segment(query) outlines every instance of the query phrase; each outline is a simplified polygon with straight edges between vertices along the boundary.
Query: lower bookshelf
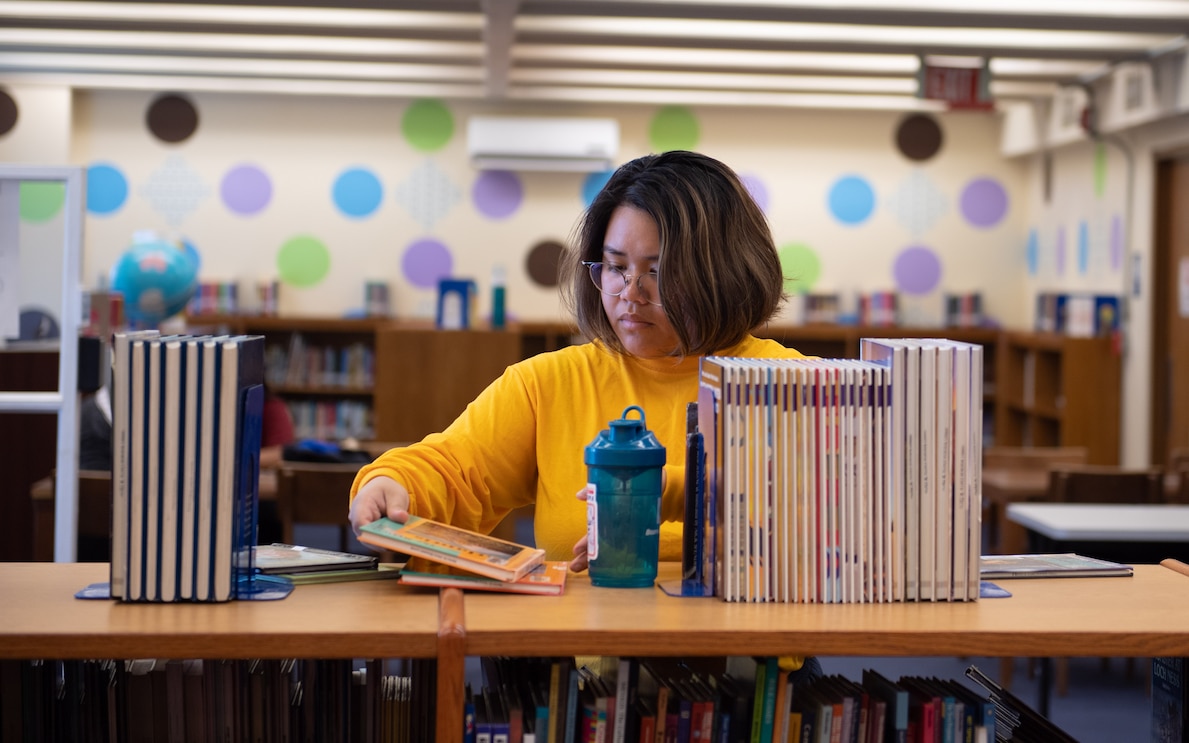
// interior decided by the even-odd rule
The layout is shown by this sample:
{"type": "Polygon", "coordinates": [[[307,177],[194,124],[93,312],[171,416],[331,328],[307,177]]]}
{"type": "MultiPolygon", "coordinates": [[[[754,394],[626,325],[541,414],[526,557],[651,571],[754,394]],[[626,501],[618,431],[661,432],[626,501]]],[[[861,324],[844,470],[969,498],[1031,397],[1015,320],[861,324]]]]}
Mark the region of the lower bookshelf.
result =
{"type": "MultiPolygon", "coordinates": [[[[592,587],[584,575],[572,578],[563,597],[535,597],[412,589],[384,581],[299,586],[286,600],[205,605],[134,605],[72,598],[80,587],[106,579],[106,565],[89,563],[16,563],[0,566],[0,659],[159,658],[437,658],[437,741],[460,742],[466,656],[635,655],[703,656],[812,654],[822,656],[1189,656],[1189,577],[1161,566],[1137,565],[1134,577],[1010,581],[1011,598],[952,604],[832,605],[776,605],[730,604],[714,599],[677,599],[653,589],[605,589],[592,587]]],[[[663,564],[661,579],[674,579],[680,566],[663,564]]]]}

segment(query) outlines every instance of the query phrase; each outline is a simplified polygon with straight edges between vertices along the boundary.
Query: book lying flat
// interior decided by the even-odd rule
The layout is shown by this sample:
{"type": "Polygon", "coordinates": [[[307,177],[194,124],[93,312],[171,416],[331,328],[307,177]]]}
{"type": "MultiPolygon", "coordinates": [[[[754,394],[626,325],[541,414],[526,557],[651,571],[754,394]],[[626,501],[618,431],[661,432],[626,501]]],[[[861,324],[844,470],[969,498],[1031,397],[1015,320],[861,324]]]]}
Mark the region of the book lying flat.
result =
{"type": "Polygon", "coordinates": [[[301,585],[361,581],[370,580],[386,580],[399,578],[404,563],[382,563],[370,568],[348,569],[272,574],[276,577],[288,579],[293,585],[301,585]]]}
{"type": "Polygon", "coordinates": [[[1076,577],[1127,577],[1133,574],[1133,566],[1069,553],[1043,554],[993,555],[980,557],[980,578],[985,579],[1076,577]]]}
{"type": "Polygon", "coordinates": [[[566,581],[568,574],[568,563],[564,561],[546,561],[532,570],[525,577],[513,582],[497,580],[478,575],[413,571],[403,571],[399,579],[402,584],[437,587],[456,587],[464,589],[539,595],[561,595],[564,591],[566,581]]]}
{"type": "Polygon", "coordinates": [[[287,574],[341,570],[375,569],[378,563],[378,557],[287,544],[273,543],[274,544],[254,546],[255,567],[262,574],[287,574]]]}
{"type": "Polygon", "coordinates": [[[499,580],[508,581],[519,580],[544,561],[544,550],[500,539],[451,525],[411,515],[405,524],[383,518],[361,527],[359,541],[383,548],[419,557],[499,580]]]}

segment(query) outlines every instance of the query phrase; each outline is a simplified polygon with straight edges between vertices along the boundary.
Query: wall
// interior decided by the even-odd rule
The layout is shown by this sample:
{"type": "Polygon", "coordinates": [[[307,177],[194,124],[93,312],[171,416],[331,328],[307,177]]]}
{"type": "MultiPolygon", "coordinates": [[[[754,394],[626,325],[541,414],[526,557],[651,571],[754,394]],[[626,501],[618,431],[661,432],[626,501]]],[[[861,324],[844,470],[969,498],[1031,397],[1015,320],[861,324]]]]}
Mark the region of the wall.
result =
{"type": "MultiPolygon", "coordinates": [[[[581,211],[607,174],[483,174],[471,169],[465,154],[465,120],[472,113],[614,116],[621,124],[620,161],[677,144],[721,158],[742,174],[768,215],[789,275],[802,281],[791,288],[844,292],[903,289],[914,319],[935,319],[945,291],[982,291],[987,313],[1008,327],[1029,323],[1026,260],[1027,164],[998,155],[999,120],[994,114],[945,114],[932,117],[941,139],[936,154],[913,161],[896,147],[906,118],[901,113],[711,108],[684,110],[626,107],[509,108],[454,102],[204,94],[188,96],[198,116],[197,130],[182,142],[163,142],[145,124],[158,94],[135,91],[75,91],[68,162],[87,166],[99,204],[114,174],[123,179],[127,194],[114,209],[110,198],[87,221],[84,275],[90,285],[106,274],[138,230],[151,230],[185,240],[201,259],[201,279],[239,281],[245,289],[259,280],[281,278],[280,309],[283,314],[346,314],[362,310],[365,280],[389,282],[396,315],[429,315],[434,305],[436,278],[443,273],[476,278],[481,287],[479,313],[487,312],[487,283],[494,265],[507,267],[509,315],[522,319],[561,318],[555,289],[533,274],[534,261],[547,261],[551,243],[565,243],[581,211]],[[349,217],[331,198],[337,178],[353,167],[374,175],[381,194],[374,211],[349,217]],[[262,175],[268,197],[233,209],[228,198],[232,173],[262,175]]],[[[16,130],[0,137],[0,160],[16,160],[26,128],[61,127],[63,112],[15,89],[23,114],[16,130]]]]}

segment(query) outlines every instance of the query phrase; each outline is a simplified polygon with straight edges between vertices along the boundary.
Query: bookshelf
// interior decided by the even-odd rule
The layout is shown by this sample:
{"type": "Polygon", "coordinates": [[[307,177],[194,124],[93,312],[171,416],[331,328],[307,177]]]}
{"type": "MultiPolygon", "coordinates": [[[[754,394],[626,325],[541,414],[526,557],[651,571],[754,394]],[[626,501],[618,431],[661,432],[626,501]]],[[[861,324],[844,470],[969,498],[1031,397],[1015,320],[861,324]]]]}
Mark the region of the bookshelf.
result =
{"type": "Polygon", "coordinates": [[[1090,464],[1117,464],[1119,460],[1120,436],[1121,356],[1110,337],[1076,338],[1053,333],[1004,332],[1000,341],[998,377],[1000,381],[996,417],[996,444],[1007,446],[1083,446],[1088,449],[1090,464]]]}
{"type": "MultiPolygon", "coordinates": [[[[292,658],[314,653],[323,658],[437,658],[437,741],[461,742],[466,656],[635,655],[699,656],[801,654],[824,656],[1189,656],[1189,576],[1159,565],[1137,565],[1133,578],[1033,579],[1010,582],[1013,597],[968,603],[853,605],[730,604],[714,599],[673,598],[656,589],[594,589],[585,575],[572,576],[563,597],[537,597],[410,589],[384,581],[299,586],[286,600],[197,606],[185,604],[141,605],[73,599],[75,590],[106,578],[106,565],[91,563],[8,563],[0,571],[0,659],[141,658],[292,658]]],[[[660,580],[675,579],[680,565],[662,564],[660,580]]]]}

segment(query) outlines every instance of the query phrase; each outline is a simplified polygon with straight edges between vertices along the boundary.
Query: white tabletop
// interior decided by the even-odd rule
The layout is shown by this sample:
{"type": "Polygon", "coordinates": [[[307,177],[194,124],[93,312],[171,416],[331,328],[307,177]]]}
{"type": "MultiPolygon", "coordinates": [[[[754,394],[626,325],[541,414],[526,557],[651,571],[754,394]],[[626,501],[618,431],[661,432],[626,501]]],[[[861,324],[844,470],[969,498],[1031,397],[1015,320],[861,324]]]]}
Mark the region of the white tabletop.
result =
{"type": "Polygon", "coordinates": [[[1007,506],[1007,518],[1051,539],[1065,541],[1099,541],[1164,542],[1189,541],[1189,505],[1080,504],[1076,503],[1012,503],[1007,506]]]}

